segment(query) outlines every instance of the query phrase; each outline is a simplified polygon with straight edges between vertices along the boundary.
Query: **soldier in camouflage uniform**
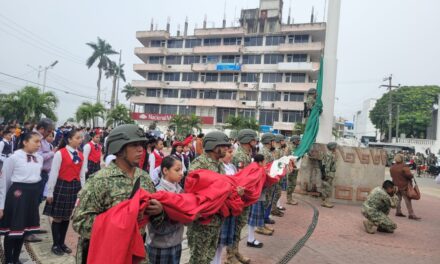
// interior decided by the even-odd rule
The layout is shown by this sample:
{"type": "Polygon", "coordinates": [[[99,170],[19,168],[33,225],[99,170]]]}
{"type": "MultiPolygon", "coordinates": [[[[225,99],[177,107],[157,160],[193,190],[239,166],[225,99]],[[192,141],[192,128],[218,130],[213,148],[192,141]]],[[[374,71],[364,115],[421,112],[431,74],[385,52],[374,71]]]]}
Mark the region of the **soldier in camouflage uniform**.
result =
{"type": "MultiPolygon", "coordinates": [[[[197,220],[188,225],[187,235],[189,248],[191,253],[189,264],[210,264],[215,255],[219,239],[219,237],[223,220],[219,214],[212,216],[212,221],[208,224],[203,224],[197,220]]],[[[206,135],[203,140],[203,145],[204,153],[196,158],[190,165],[189,171],[193,171],[199,169],[205,169],[222,174],[225,174],[223,164],[218,160],[225,156],[228,149],[231,145],[227,136],[223,133],[219,131],[213,131],[206,135]]]]}
{"type": "MultiPolygon", "coordinates": [[[[121,125],[112,130],[109,135],[107,141],[107,148],[108,154],[114,154],[117,159],[107,167],[91,175],[83,188],[78,195],[78,201],[72,217],[73,229],[80,235],[78,243],[76,258],[76,263],[81,264],[86,263],[88,251],[88,246],[93,224],[96,217],[102,213],[133,195],[136,190],[135,183],[139,181],[140,187],[152,193],[156,191],[153,183],[146,172],[138,168],[138,164],[143,152],[143,146],[147,142],[142,129],[135,125],[121,125]]],[[[150,220],[153,225],[159,225],[163,222],[165,215],[163,211],[162,206],[157,200],[150,200],[150,204],[146,209],[145,213],[150,216],[150,220]]],[[[141,235],[145,235],[145,227],[140,230],[141,235]]],[[[148,264],[148,257],[142,262],[148,264]]]]}
{"type": "Polygon", "coordinates": [[[361,213],[367,218],[363,222],[366,232],[372,234],[376,232],[375,227],[380,232],[393,233],[397,226],[388,216],[391,208],[396,208],[398,197],[395,195],[397,190],[394,185],[393,181],[386,180],[381,188],[380,186],[372,190],[367,199],[363,204],[361,213]]]}
{"type": "MultiPolygon", "coordinates": [[[[243,129],[238,132],[238,140],[240,145],[235,153],[233,157],[232,162],[238,170],[242,170],[252,162],[252,151],[255,147],[257,143],[257,135],[255,131],[250,129],[243,129]]],[[[228,256],[233,254],[239,262],[248,264],[251,260],[244,256],[239,253],[239,247],[240,235],[242,230],[247,223],[248,219],[249,211],[250,207],[245,207],[241,215],[237,217],[237,222],[235,232],[236,234],[234,243],[232,247],[227,247],[227,252],[228,256]]]]}
{"type": "Polygon", "coordinates": [[[314,88],[310,88],[308,91],[306,100],[305,105],[304,113],[305,121],[305,125],[311,113],[311,111],[314,106],[316,102],[316,89],[314,88]]]}
{"type": "Polygon", "coordinates": [[[322,201],[321,206],[329,208],[333,208],[335,206],[329,202],[329,197],[331,196],[334,177],[335,177],[336,167],[336,159],[335,155],[337,146],[337,143],[333,142],[327,143],[328,152],[323,156],[322,160],[322,164],[324,168],[325,175],[323,175],[322,184],[322,189],[321,193],[322,197],[322,201]]]}
{"type": "MultiPolygon", "coordinates": [[[[294,170],[288,174],[287,177],[288,184],[287,189],[287,204],[292,205],[297,205],[298,203],[293,197],[293,193],[295,189],[297,180],[298,173],[299,167],[298,169],[296,166],[292,169],[294,170]]],[[[292,144],[292,148],[289,155],[292,155],[300,143],[300,136],[293,135],[290,139],[290,140],[292,144]]]]}
{"type": "MultiPolygon", "coordinates": [[[[272,209],[271,214],[277,216],[281,217],[285,214],[281,211],[286,209],[282,207],[278,207],[277,204],[282,194],[282,188],[283,180],[285,180],[285,178],[281,179],[279,183],[274,186],[275,192],[274,199],[273,197],[272,204],[272,209]]],[[[274,160],[279,159],[284,156],[284,150],[282,147],[283,143],[285,146],[285,138],[282,134],[278,134],[276,135],[275,136],[275,145],[274,156],[274,160]]]]}

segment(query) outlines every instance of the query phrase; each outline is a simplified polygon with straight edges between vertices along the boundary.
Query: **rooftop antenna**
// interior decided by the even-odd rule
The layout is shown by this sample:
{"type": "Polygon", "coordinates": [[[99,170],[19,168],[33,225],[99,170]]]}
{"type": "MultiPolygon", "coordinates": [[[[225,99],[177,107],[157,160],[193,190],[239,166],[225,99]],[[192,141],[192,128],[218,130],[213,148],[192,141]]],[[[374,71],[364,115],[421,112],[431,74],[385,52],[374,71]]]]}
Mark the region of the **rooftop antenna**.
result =
{"type": "Polygon", "coordinates": [[[166,30],[168,32],[170,32],[170,17],[167,17],[167,21],[166,30]]]}
{"type": "Polygon", "coordinates": [[[312,10],[311,15],[310,23],[313,23],[314,21],[314,6],[312,6],[312,10]]]}
{"type": "Polygon", "coordinates": [[[288,15],[287,24],[290,24],[291,18],[291,1],[289,1],[289,8],[288,15]]]}
{"type": "Polygon", "coordinates": [[[226,0],[224,2],[224,13],[222,27],[225,28],[226,26],[226,0]]]}
{"type": "Polygon", "coordinates": [[[203,28],[206,29],[207,19],[207,14],[204,15],[203,28]]]}
{"type": "Polygon", "coordinates": [[[184,35],[186,38],[188,31],[188,17],[186,17],[184,27],[184,35]]]}
{"type": "Polygon", "coordinates": [[[180,24],[178,24],[177,27],[177,37],[181,36],[180,35],[180,24]]]}
{"type": "Polygon", "coordinates": [[[150,25],[150,31],[153,31],[154,27],[154,20],[152,17],[150,25]]]}

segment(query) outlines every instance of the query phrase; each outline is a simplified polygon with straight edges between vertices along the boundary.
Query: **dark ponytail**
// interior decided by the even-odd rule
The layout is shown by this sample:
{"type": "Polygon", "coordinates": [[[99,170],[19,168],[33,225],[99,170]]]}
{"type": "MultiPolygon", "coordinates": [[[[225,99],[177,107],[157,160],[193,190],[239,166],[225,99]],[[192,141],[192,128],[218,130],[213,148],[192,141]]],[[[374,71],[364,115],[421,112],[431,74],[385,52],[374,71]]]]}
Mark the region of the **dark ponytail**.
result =
{"type": "Polygon", "coordinates": [[[62,140],[60,142],[58,148],[59,149],[65,148],[68,144],[69,143],[68,140],[73,138],[78,131],[79,133],[79,130],[75,128],[73,128],[69,131],[64,131],[62,140]]]}
{"type": "Polygon", "coordinates": [[[168,156],[164,158],[163,159],[160,166],[160,176],[162,179],[163,173],[163,169],[166,168],[169,170],[172,166],[173,167],[176,161],[180,161],[180,160],[172,156],[168,156]]]}
{"type": "Polygon", "coordinates": [[[24,142],[28,142],[33,136],[40,136],[40,134],[36,132],[32,132],[34,131],[26,133],[25,132],[22,136],[22,140],[21,140],[18,145],[18,149],[23,149],[24,147],[24,142]]]}

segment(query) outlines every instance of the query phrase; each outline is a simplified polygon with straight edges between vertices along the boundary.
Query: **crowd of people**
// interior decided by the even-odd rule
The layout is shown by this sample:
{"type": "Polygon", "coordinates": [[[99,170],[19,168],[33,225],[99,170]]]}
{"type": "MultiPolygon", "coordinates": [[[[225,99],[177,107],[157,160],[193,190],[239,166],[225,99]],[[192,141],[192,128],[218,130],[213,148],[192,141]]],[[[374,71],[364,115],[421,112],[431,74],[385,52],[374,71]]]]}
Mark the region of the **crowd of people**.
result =
{"type": "Polygon", "coordinates": [[[428,149],[427,148],[426,153],[419,152],[413,153],[406,151],[390,151],[388,154],[388,166],[391,166],[394,162],[394,157],[399,154],[403,156],[403,162],[411,168],[411,170],[416,171],[417,177],[427,176],[436,177],[440,172],[440,168],[438,165],[438,160],[437,156],[428,149]]]}

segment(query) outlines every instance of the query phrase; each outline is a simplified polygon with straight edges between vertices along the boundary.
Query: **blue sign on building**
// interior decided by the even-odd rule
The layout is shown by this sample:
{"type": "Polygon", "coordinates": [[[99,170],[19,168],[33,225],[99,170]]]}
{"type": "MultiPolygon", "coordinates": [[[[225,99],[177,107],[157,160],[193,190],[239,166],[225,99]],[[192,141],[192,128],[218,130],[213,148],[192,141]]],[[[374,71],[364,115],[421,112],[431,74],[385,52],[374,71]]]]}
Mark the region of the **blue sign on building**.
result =
{"type": "Polygon", "coordinates": [[[216,70],[219,71],[240,71],[241,69],[241,65],[237,63],[217,63],[216,66],[216,70]]]}

